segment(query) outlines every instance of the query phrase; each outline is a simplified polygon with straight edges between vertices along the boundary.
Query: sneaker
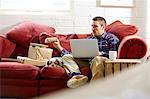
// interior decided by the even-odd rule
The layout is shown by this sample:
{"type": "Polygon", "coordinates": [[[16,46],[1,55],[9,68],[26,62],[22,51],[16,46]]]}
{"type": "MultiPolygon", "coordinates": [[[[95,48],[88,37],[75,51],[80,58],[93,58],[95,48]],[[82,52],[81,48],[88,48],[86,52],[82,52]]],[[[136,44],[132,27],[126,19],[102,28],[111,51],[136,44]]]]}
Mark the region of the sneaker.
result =
{"type": "Polygon", "coordinates": [[[76,75],[74,76],[70,79],[67,81],[67,86],[70,88],[76,88],[83,85],[87,83],[88,79],[88,77],[83,75],[76,75]]]}

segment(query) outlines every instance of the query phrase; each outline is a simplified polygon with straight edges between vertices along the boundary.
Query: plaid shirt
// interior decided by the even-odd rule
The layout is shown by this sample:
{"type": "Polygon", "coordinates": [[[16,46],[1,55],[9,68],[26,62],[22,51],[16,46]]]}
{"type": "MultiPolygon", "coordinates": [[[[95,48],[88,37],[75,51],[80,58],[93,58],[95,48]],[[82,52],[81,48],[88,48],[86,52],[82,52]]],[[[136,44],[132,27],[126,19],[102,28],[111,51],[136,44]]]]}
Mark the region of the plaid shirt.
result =
{"type": "MultiPolygon", "coordinates": [[[[107,57],[109,56],[109,51],[117,51],[118,47],[119,39],[113,34],[105,32],[102,36],[98,37],[92,36],[87,38],[90,39],[97,39],[98,41],[99,50],[102,54],[102,56],[107,57]]],[[[61,52],[61,56],[65,55],[66,54],[70,54],[70,52],[69,52],[65,49],[64,48],[61,52]]]]}

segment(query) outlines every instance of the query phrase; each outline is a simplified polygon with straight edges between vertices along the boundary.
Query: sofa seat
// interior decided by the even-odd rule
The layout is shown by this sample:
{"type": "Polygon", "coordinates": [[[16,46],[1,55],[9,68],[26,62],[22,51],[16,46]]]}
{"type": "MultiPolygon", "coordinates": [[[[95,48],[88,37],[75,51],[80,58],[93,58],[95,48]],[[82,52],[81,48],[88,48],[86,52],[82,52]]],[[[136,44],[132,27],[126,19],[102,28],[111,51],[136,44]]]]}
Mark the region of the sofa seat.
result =
{"type": "MultiPolygon", "coordinates": [[[[42,69],[41,68],[40,75],[41,79],[40,77],[39,87],[40,85],[39,90],[39,95],[42,95],[49,92],[50,93],[55,92],[62,89],[67,88],[67,82],[70,78],[65,71],[65,69],[60,67],[46,67],[42,69]]],[[[88,76],[89,80],[91,79],[91,72],[89,67],[85,66],[81,68],[80,67],[81,74],[88,76]]]]}
{"type": "MultiPolygon", "coordinates": [[[[60,79],[64,79],[68,80],[69,78],[69,77],[66,72],[64,68],[60,67],[43,67],[45,68],[41,69],[40,76],[42,78],[48,79],[49,78],[55,78],[58,79],[56,78],[60,79]]],[[[82,74],[88,76],[90,78],[91,78],[89,73],[91,73],[90,68],[88,67],[84,67],[80,69],[81,73],[82,74]]]]}
{"type": "Polygon", "coordinates": [[[27,64],[23,64],[15,62],[1,62],[0,65],[0,70],[1,76],[0,74],[1,78],[9,78],[20,79],[24,79],[33,80],[37,78],[39,70],[39,68],[32,65],[27,64]]]}
{"type": "Polygon", "coordinates": [[[69,78],[64,69],[60,67],[43,67],[45,68],[41,69],[41,73],[40,73],[42,78],[55,78],[68,79],[69,78]]]}
{"type": "Polygon", "coordinates": [[[20,98],[26,98],[38,96],[38,80],[21,79],[7,78],[2,78],[0,79],[1,83],[0,81],[1,85],[0,90],[0,94],[1,98],[17,98],[15,97],[20,98]]]}
{"type": "Polygon", "coordinates": [[[47,93],[52,93],[60,90],[63,89],[67,88],[67,79],[55,78],[50,78],[52,79],[48,78],[50,79],[41,79],[39,83],[39,87],[40,85],[39,90],[39,94],[40,96],[47,93]]]}
{"type": "Polygon", "coordinates": [[[39,68],[32,65],[27,64],[23,64],[15,62],[1,62],[0,65],[0,76],[1,86],[0,91],[1,89],[0,94],[1,94],[0,96],[3,97],[7,96],[7,98],[9,97],[13,98],[14,97],[26,98],[36,96],[38,95],[38,82],[37,77],[38,79],[39,68]]]}

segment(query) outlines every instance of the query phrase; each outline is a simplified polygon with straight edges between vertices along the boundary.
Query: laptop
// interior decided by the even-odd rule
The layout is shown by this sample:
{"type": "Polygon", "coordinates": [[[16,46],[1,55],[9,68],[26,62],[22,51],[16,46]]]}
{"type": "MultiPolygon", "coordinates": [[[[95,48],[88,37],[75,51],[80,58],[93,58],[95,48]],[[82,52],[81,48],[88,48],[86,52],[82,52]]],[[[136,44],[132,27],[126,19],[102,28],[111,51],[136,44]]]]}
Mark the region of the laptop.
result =
{"type": "Polygon", "coordinates": [[[95,55],[99,55],[99,50],[98,43],[97,39],[71,39],[70,42],[71,49],[73,57],[76,58],[91,58],[97,56],[95,55]]]}

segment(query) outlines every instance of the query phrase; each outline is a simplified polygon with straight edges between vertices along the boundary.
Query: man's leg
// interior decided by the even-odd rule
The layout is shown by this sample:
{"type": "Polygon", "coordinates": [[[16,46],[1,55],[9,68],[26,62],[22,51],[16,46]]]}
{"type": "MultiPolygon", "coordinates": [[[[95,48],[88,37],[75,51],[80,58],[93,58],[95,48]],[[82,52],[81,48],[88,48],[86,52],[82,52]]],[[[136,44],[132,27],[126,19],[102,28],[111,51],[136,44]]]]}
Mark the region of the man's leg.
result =
{"type": "Polygon", "coordinates": [[[104,78],[104,64],[105,60],[109,59],[108,58],[100,56],[95,56],[93,60],[92,61],[90,68],[91,68],[92,76],[91,81],[102,78],[104,78]]]}
{"type": "Polygon", "coordinates": [[[70,76],[74,73],[80,74],[79,66],[77,64],[74,60],[73,56],[71,54],[67,54],[63,56],[62,59],[64,67],[64,68],[68,70],[67,72],[69,76],[70,74],[70,76]]]}
{"type": "Polygon", "coordinates": [[[86,83],[87,83],[88,79],[88,77],[83,75],[81,75],[79,68],[79,67],[75,61],[72,55],[68,54],[67,54],[63,56],[62,59],[64,65],[64,69],[65,67],[67,74],[68,72],[68,75],[72,76],[72,78],[68,80],[67,85],[67,86],[71,88],[75,88],[83,85],[86,83]]]}

